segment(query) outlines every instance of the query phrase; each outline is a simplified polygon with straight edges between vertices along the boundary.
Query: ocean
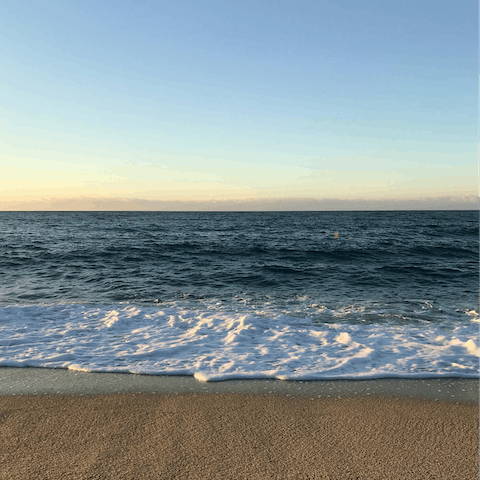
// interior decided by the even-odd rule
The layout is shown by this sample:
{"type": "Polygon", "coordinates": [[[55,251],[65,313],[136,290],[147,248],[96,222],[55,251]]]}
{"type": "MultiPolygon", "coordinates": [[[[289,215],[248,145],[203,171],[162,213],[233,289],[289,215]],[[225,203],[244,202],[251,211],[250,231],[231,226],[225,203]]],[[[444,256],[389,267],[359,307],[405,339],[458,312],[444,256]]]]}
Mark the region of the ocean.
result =
{"type": "Polygon", "coordinates": [[[0,212],[0,366],[60,368],[70,370],[165,375],[191,375],[201,381],[247,378],[274,378],[286,380],[329,379],[479,377],[479,211],[384,211],[380,212],[0,212]]]}

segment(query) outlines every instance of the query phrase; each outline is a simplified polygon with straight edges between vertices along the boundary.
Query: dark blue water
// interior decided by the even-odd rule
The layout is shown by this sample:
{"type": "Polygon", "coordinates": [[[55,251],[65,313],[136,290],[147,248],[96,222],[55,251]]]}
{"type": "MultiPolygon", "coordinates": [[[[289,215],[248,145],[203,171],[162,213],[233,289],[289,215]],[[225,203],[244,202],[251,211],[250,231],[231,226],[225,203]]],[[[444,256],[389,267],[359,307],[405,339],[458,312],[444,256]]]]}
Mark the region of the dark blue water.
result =
{"type": "Polygon", "coordinates": [[[308,295],[309,301],[334,308],[342,305],[378,302],[403,308],[410,302],[425,301],[447,308],[478,309],[479,215],[477,211],[409,211],[405,212],[280,212],[258,213],[100,212],[0,212],[0,302],[6,304],[75,302],[94,303],[112,303],[126,301],[136,303],[161,303],[184,298],[225,301],[276,302],[280,305],[308,295]]]}
{"type": "Polygon", "coordinates": [[[235,378],[267,378],[294,379],[456,376],[478,378],[479,217],[477,211],[424,212],[323,212],[237,213],[51,212],[0,212],[0,366],[28,366],[93,371],[116,371],[153,374],[192,375],[202,381],[235,378]]]}

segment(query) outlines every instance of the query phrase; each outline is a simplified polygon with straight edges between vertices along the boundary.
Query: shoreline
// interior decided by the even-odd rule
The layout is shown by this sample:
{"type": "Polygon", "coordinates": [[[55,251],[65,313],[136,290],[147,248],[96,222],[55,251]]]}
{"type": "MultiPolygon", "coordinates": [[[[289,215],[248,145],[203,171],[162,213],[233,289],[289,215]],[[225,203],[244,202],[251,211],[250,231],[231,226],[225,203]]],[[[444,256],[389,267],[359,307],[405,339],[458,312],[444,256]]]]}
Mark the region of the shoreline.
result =
{"type": "Polygon", "coordinates": [[[150,393],[166,395],[187,394],[223,394],[234,393],[254,395],[278,395],[289,397],[331,398],[336,397],[356,398],[364,396],[377,397],[409,398],[479,405],[479,379],[451,377],[418,379],[384,378],[364,380],[285,380],[265,379],[227,380],[216,382],[200,382],[192,376],[173,376],[141,375],[129,373],[106,373],[80,372],[63,369],[34,368],[29,367],[0,367],[0,396],[23,395],[104,395],[122,393],[150,393]]]}
{"type": "Polygon", "coordinates": [[[273,480],[403,480],[407,479],[476,480],[479,474],[479,439],[478,380],[461,378],[304,381],[258,380],[231,380],[203,383],[191,377],[173,377],[110,373],[89,373],[55,369],[0,367],[0,434],[2,441],[0,452],[0,480],[21,480],[37,478],[86,480],[101,479],[222,480],[226,479],[273,480]]]}

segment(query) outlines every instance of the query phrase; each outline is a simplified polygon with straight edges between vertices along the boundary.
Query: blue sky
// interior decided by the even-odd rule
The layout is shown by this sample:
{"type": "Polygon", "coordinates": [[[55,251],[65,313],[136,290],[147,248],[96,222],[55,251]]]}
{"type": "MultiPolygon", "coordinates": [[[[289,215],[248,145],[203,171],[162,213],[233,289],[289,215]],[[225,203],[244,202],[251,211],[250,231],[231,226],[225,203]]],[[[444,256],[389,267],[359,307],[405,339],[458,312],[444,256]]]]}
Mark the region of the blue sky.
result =
{"type": "Polygon", "coordinates": [[[0,209],[95,208],[96,204],[116,209],[140,200],[143,208],[162,209],[180,202],[196,210],[216,202],[220,209],[231,209],[231,202],[245,210],[250,205],[294,205],[296,209],[327,200],[333,209],[336,201],[366,202],[381,210],[392,201],[421,207],[426,199],[463,208],[476,208],[478,193],[478,6],[474,0],[399,2],[373,1],[214,1],[136,2],[116,1],[50,2],[38,1],[4,2],[0,9],[0,54],[3,73],[0,79],[0,168],[0,209]]]}

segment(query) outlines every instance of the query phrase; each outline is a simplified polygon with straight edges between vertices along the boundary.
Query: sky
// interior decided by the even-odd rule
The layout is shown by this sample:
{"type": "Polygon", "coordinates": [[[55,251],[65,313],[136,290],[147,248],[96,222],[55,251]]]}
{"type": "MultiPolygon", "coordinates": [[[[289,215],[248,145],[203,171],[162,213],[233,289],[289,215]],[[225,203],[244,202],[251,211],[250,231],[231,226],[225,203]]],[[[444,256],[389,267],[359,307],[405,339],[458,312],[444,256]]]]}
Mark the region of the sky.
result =
{"type": "Polygon", "coordinates": [[[478,1],[422,0],[399,2],[380,0],[196,1],[64,1],[27,0],[0,4],[0,210],[327,210],[478,209],[478,1]]]}

